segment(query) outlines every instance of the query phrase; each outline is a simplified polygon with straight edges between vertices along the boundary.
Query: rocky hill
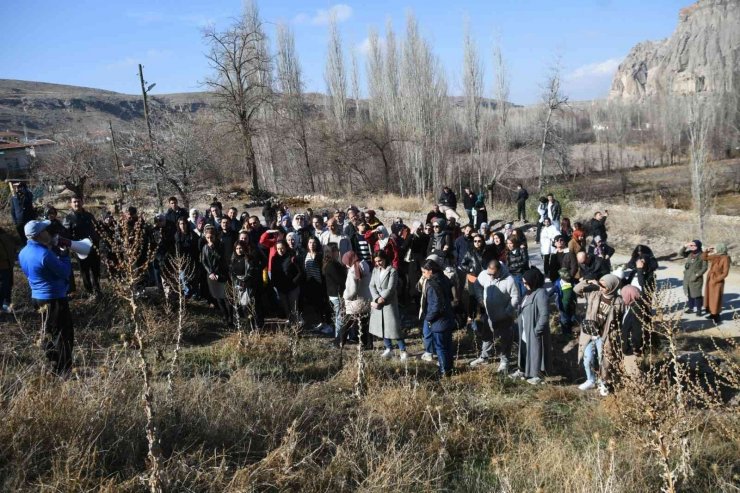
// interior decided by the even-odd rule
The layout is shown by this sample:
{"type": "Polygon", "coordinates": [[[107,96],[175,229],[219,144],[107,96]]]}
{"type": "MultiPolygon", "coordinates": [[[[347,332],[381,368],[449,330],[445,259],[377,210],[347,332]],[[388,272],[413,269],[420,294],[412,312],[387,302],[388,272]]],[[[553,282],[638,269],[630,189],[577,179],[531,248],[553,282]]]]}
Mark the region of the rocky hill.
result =
{"type": "Polygon", "coordinates": [[[740,90],[740,0],[700,0],[679,12],[679,23],[672,36],[662,41],[649,41],[637,44],[619,67],[614,77],[609,97],[615,99],[638,99],[659,94],[688,94],[700,92],[723,93],[740,90]]]}
{"type": "MultiPolygon", "coordinates": [[[[90,88],[38,82],[0,79],[0,130],[23,130],[24,126],[30,134],[48,134],[73,128],[77,131],[92,132],[107,130],[108,120],[112,120],[114,124],[124,126],[143,121],[143,102],[140,95],[130,95],[90,88]]],[[[209,106],[210,96],[205,92],[195,92],[193,93],[155,95],[150,98],[153,110],[196,112],[209,106]]]]}

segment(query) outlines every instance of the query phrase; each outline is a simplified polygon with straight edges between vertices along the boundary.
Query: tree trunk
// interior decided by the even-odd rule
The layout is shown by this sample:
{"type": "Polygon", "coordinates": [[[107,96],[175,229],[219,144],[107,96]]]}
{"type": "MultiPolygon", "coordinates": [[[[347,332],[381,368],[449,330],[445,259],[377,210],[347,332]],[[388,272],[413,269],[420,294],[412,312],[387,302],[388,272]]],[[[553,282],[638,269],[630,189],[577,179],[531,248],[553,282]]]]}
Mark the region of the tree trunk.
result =
{"type": "Polygon", "coordinates": [[[546,120],[544,125],[539,164],[539,176],[538,189],[541,193],[544,187],[544,171],[545,167],[544,162],[545,150],[546,152],[547,139],[550,127],[549,126],[551,120],[552,112],[552,108],[549,108],[546,120]]]}

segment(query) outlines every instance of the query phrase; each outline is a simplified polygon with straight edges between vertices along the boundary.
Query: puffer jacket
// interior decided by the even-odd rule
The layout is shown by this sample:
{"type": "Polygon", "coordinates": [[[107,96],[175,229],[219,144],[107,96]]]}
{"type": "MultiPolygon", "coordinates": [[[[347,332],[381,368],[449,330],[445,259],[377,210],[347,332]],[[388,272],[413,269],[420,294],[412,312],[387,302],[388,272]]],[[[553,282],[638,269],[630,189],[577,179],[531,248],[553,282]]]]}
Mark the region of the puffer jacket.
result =
{"type": "Polygon", "coordinates": [[[467,274],[472,274],[476,275],[486,268],[484,264],[485,249],[478,250],[471,248],[465,254],[460,264],[461,270],[467,274]]]}
{"type": "Polygon", "coordinates": [[[507,265],[510,273],[516,275],[520,275],[529,269],[529,258],[527,250],[520,247],[514,250],[509,250],[507,254],[507,265]]]}

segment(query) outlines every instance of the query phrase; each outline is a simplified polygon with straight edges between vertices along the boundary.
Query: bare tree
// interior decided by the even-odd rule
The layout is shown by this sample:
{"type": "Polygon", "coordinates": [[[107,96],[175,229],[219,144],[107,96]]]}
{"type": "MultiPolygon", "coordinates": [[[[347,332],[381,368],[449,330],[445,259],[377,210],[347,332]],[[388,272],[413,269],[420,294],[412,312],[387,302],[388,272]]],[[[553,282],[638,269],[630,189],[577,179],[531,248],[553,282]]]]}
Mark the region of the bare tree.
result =
{"type": "Polygon", "coordinates": [[[107,177],[112,184],[114,175],[110,161],[111,157],[107,148],[91,142],[83,136],[68,136],[57,137],[57,145],[53,153],[40,159],[36,169],[36,173],[40,180],[52,184],[61,184],[77,196],[84,197],[88,186],[94,180],[104,181],[107,177]]]}
{"type": "MultiPolygon", "coordinates": [[[[344,52],[341,37],[335,17],[330,20],[329,32],[330,36],[329,41],[325,71],[325,80],[327,87],[328,108],[337,137],[338,149],[334,149],[334,155],[331,160],[336,164],[330,168],[334,174],[334,182],[338,185],[342,180],[338,172],[345,167],[345,147],[347,143],[347,75],[345,67],[344,52]]],[[[346,180],[350,187],[350,193],[352,190],[352,180],[346,180]]]]}
{"type": "Polygon", "coordinates": [[[246,12],[224,31],[220,33],[211,27],[204,30],[204,38],[210,49],[206,56],[212,69],[215,73],[213,77],[206,79],[205,84],[214,91],[217,107],[229,116],[229,123],[241,134],[245,155],[245,172],[250,173],[253,189],[259,189],[259,176],[255,151],[255,139],[258,135],[257,126],[260,108],[268,101],[271,94],[269,85],[265,82],[269,73],[269,60],[264,49],[265,36],[261,28],[260,20],[249,16],[253,11],[247,8],[246,12]]]}
{"type": "Polygon", "coordinates": [[[559,61],[552,67],[546,82],[544,91],[542,96],[543,106],[543,115],[541,123],[541,130],[542,134],[539,159],[539,176],[538,187],[539,191],[543,190],[545,183],[545,156],[548,149],[554,147],[556,135],[555,130],[556,125],[554,119],[556,113],[561,112],[564,107],[568,102],[568,97],[563,94],[561,90],[561,78],[559,61]]]}
{"type": "Polygon", "coordinates": [[[316,187],[309,154],[306,103],[303,91],[302,72],[299,59],[296,54],[294,37],[292,31],[283,24],[279,24],[277,30],[278,49],[277,64],[278,86],[282,94],[282,108],[281,115],[288,123],[292,138],[300,148],[304,164],[308,174],[311,192],[316,193],[316,187]]]}
{"type": "Polygon", "coordinates": [[[691,178],[691,189],[694,208],[696,212],[700,239],[706,240],[705,234],[706,218],[709,212],[711,204],[711,176],[708,164],[709,153],[708,144],[714,117],[714,107],[711,100],[702,100],[694,93],[686,105],[687,117],[687,125],[689,165],[691,178]]]}
{"type": "Polygon", "coordinates": [[[469,148],[469,166],[471,171],[477,170],[479,187],[482,182],[482,172],[481,161],[482,157],[481,140],[481,103],[483,96],[483,66],[474,40],[471,35],[469,22],[466,22],[464,41],[464,56],[463,79],[466,130],[469,148]]]}

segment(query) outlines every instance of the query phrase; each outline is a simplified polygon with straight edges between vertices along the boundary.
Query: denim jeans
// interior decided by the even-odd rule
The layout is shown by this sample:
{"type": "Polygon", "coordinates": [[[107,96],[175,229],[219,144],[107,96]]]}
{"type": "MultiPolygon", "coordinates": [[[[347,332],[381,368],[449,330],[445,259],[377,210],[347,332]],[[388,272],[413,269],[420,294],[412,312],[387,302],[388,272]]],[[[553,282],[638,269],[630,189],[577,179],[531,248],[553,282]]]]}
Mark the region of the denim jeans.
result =
{"type": "Polygon", "coordinates": [[[452,354],[452,331],[446,331],[442,332],[432,332],[432,336],[437,352],[439,368],[440,373],[443,375],[449,374],[452,368],[453,359],[452,354]]]}
{"type": "Polygon", "coordinates": [[[0,305],[11,305],[11,296],[13,284],[13,271],[12,267],[9,269],[0,269],[0,305]]]}
{"type": "Polygon", "coordinates": [[[422,333],[424,350],[426,353],[433,354],[435,351],[434,341],[430,325],[428,321],[424,320],[422,327],[422,333]]]}
{"type": "Polygon", "coordinates": [[[596,339],[592,339],[584,348],[583,361],[587,379],[592,382],[596,382],[597,378],[597,374],[594,370],[594,359],[597,358],[597,362],[601,367],[601,362],[603,345],[603,341],[601,337],[597,337],[596,339]]]}
{"type": "MultiPolygon", "coordinates": [[[[406,351],[406,347],[404,339],[396,339],[396,342],[400,351],[406,351]]],[[[383,339],[383,340],[385,348],[388,349],[392,349],[392,339],[386,338],[383,339]]]]}
{"type": "Polygon", "coordinates": [[[520,299],[523,299],[524,294],[526,293],[526,289],[523,282],[523,278],[522,274],[511,274],[516,283],[519,290],[520,295],[520,299]]]}
{"type": "Polygon", "coordinates": [[[182,286],[183,294],[186,298],[190,298],[194,291],[190,284],[190,282],[186,275],[186,271],[179,271],[179,278],[181,286],[182,286]]]}
{"type": "Polygon", "coordinates": [[[340,297],[329,296],[329,300],[333,311],[333,316],[335,333],[335,337],[339,337],[343,322],[342,319],[340,297]]]}

